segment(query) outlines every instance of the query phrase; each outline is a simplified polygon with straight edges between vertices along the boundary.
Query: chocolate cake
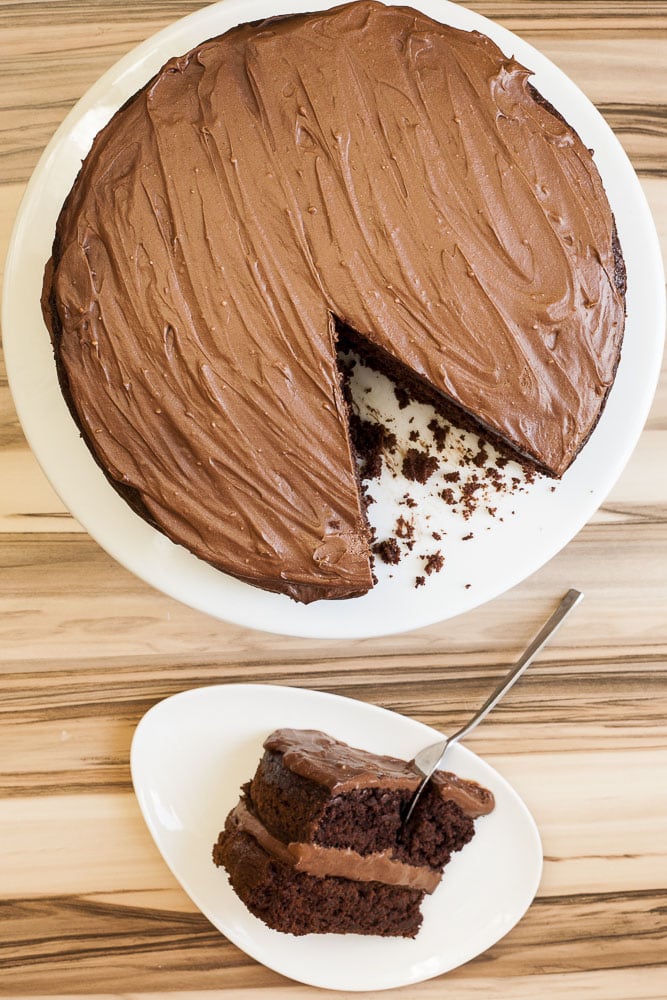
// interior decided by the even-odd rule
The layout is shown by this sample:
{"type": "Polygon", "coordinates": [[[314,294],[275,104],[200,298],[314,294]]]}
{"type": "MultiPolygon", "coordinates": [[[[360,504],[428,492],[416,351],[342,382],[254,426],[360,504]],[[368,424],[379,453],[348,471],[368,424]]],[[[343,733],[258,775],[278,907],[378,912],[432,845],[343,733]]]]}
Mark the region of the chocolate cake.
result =
{"type": "Polygon", "coordinates": [[[234,890],[252,913],[274,929],[296,935],[312,933],[348,933],[414,937],[422,921],[420,906],[425,894],[434,891],[451,856],[474,837],[474,820],[492,811],[495,802],[491,793],[477,784],[443,771],[437,772],[404,827],[401,820],[421,777],[409,762],[356,749],[316,730],[278,729],[265,740],[264,753],[253,779],[243,787],[241,800],[230,813],[213,849],[214,864],[225,867],[234,890]]]}
{"type": "Polygon", "coordinates": [[[363,0],[323,12],[279,17],[235,28],[170,61],[99,132],[59,216],[42,300],[63,393],[90,449],[112,484],[142,517],[203,559],[245,581],[305,601],[361,595],[372,586],[369,540],[336,353],[339,329],[378,366],[439,402],[453,417],[549,475],[562,476],[596,426],[619,361],[624,322],[625,273],[613,216],[591,154],[574,131],[529,83],[530,72],[481,34],[446,27],[413,10],[363,0]]]}

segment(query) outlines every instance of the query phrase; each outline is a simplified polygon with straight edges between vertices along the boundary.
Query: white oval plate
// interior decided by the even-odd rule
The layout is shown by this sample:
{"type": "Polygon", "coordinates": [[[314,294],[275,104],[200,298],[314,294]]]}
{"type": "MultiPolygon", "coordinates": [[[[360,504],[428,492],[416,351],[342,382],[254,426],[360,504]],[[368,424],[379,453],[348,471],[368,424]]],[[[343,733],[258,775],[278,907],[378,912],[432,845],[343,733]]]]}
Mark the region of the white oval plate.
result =
{"type": "Polygon", "coordinates": [[[442,736],[428,727],[382,708],[338,696],[288,687],[240,684],[199,688],[165,699],[147,712],[136,729],[131,750],[132,780],[145,821],[166,863],[198,908],[226,937],[255,960],[292,979],[318,987],[354,991],[389,989],[431,978],[467,962],[502,938],[524,914],[536,894],[542,870],[542,847],[535,823],[520,797],[494,769],[460,744],[451,748],[446,767],[491,789],[497,802],[493,813],[477,821],[475,838],[447,865],[441,886],[423,904],[424,923],[415,940],[332,934],[296,937],[271,930],[249,912],[230,888],[225,871],[214,866],[210,853],[228,813],[238,800],[241,785],[253,776],[267,735],[278,727],[321,729],[344,741],[373,752],[411,759],[419,749],[442,736]]]}
{"type": "MultiPolygon", "coordinates": [[[[392,530],[406,486],[420,502],[415,548],[396,568],[377,563],[378,586],[363,598],[301,606],[282,595],[264,592],[224,575],[171,542],[139,518],[110,487],[80,437],[60,394],[51,347],[39,307],[43,270],[50,253],[57,215],[94,137],[115,111],[171,57],[237,24],[281,12],[320,9],[332,4],[327,0],[226,0],[178,21],[131,52],[97,82],[69,114],[44,153],[29,184],[17,219],[6,264],[3,316],[5,360],[17,410],[30,446],[65,505],[106,551],[143,580],[184,603],[222,619],[263,630],[300,636],[344,638],[391,634],[434,623],[464,612],[502,593],[538,569],[578,532],[604,499],[625,466],[645,422],[658,378],[664,335],[664,279],[657,236],[643,192],[623,149],[595,108],[563,73],[532,47],[502,27],[457,4],[431,0],[413,4],[433,17],[464,29],[477,29],[489,35],[501,48],[535,71],[533,82],[596,151],[596,160],[613,208],[628,270],[627,325],[621,365],[601,421],[581,454],[558,485],[542,479],[525,491],[491,498],[497,514],[492,518],[484,506],[467,522],[426,489],[387,476],[370,490],[377,502],[369,508],[380,539],[392,530]],[[438,550],[431,533],[445,534],[442,546],[446,567],[416,590],[415,580],[423,571],[422,557],[438,550]]],[[[398,412],[391,392],[380,386],[377,399],[381,412],[398,412]]]]}

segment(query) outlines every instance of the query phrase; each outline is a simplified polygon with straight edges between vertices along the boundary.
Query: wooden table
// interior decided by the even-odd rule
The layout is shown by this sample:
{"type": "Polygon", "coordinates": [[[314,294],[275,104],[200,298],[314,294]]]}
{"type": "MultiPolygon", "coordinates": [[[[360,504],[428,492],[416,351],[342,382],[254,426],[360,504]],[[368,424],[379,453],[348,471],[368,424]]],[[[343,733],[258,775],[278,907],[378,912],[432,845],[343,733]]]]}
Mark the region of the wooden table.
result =
{"type": "MultiPolygon", "coordinates": [[[[253,680],[316,688],[380,704],[450,731],[476,706],[569,585],[587,592],[583,605],[504,704],[467,742],[515,784],[539,821],[546,863],[538,897],[522,922],[487,953],[449,975],[399,992],[404,997],[637,1000],[667,996],[667,682],[667,379],[663,378],[644,433],[626,472],[601,509],[565,550],[527,581],[499,599],[458,619],[398,637],[365,641],[314,641],[272,636],[215,621],[155,592],[113,562],[75,523],[53,493],[21,435],[0,358],[0,666],[2,677],[0,741],[0,994],[14,996],[96,994],[193,997],[221,991],[232,1000],[316,995],[251,961],[214,930],[175,883],[149,837],[132,791],[127,758],[133,729],[146,709],[167,695],[198,685],[253,680]]],[[[0,1],[2,138],[0,158],[0,235],[3,258],[20,195],[41,151],[66,112],[100,73],[146,36],[200,4],[184,0],[81,0],[77,3],[0,1]]],[[[480,0],[470,5],[525,36],[559,64],[598,106],[622,140],[640,176],[667,250],[667,2],[562,2],[480,0]]]]}

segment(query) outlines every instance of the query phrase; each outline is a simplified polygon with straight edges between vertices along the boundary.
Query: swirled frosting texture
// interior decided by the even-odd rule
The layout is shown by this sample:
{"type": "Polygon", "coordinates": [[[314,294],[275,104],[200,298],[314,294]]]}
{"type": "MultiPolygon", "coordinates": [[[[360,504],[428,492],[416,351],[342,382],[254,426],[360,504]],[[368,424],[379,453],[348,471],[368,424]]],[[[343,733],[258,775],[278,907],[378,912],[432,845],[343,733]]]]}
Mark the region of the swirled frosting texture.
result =
{"type": "MultiPolygon", "coordinates": [[[[386,755],[377,755],[349,745],[319,730],[301,730],[282,728],[271,733],[263,743],[265,749],[282,754],[285,766],[294,773],[322,785],[334,794],[341,794],[352,790],[369,788],[402,789],[415,793],[423,778],[412,762],[386,755]]],[[[439,770],[434,773],[432,781],[442,798],[456,803],[466,815],[475,818],[490,813],[494,807],[493,794],[475,782],[460,778],[450,772],[439,770]]]]}
{"type": "Polygon", "coordinates": [[[524,455],[555,475],[563,474],[596,423],[618,361],[624,322],[623,287],[615,268],[613,217],[591,155],[571,128],[534,96],[527,71],[482,35],[445,27],[410,9],[362,1],[321,13],[287,17],[239,27],[171,61],[98,135],[60,217],[45,291],[64,388],[86,439],[106,471],[161,530],[203,558],[246,580],[305,600],[364,592],[371,585],[366,538],[336,367],[334,316],[438,389],[524,455]]]}

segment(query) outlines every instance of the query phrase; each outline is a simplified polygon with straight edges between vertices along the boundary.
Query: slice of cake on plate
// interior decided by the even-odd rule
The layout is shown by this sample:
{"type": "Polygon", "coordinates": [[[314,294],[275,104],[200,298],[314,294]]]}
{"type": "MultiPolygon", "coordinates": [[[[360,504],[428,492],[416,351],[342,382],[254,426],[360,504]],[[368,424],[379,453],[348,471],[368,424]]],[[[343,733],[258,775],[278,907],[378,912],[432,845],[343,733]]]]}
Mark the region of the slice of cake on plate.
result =
{"type": "Polygon", "coordinates": [[[274,929],[296,935],[312,933],[348,933],[414,937],[422,922],[420,907],[425,894],[434,891],[452,854],[465,846],[475,834],[474,820],[493,811],[494,795],[476,783],[437,771],[406,827],[401,823],[406,807],[422,779],[410,762],[353,748],[317,730],[278,729],[268,737],[254,778],[243,787],[241,800],[229,814],[213,850],[214,863],[225,868],[234,891],[252,913],[274,929]]]}

